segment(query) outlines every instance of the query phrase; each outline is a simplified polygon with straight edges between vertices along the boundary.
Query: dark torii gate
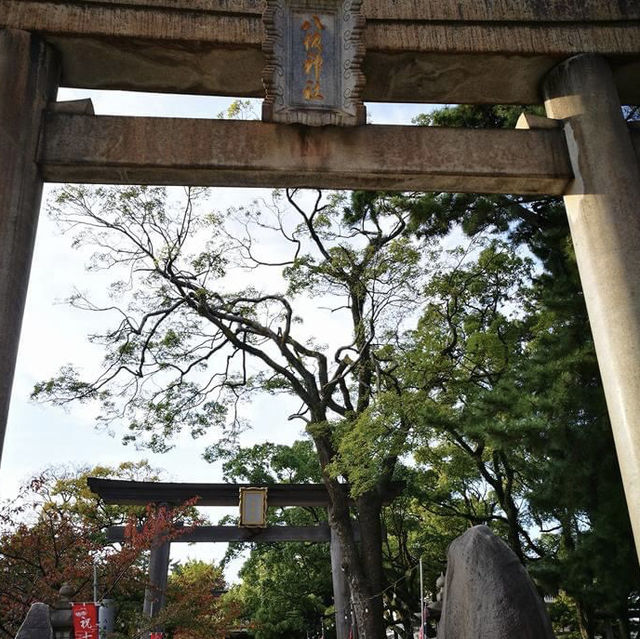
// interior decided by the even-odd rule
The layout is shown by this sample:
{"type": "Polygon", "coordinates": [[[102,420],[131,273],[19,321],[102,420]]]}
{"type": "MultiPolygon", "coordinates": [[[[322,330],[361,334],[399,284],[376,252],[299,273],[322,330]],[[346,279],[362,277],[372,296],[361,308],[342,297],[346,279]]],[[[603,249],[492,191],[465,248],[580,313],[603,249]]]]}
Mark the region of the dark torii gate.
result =
{"type": "MultiPolygon", "coordinates": [[[[271,526],[263,528],[250,528],[234,526],[198,526],[180,535],[172,541],[162,540],[152,547],[149,565],[149,585],[145,593],[144,613],[153,618],[163,606],[169,567],[170,543],[175,542],[254,542],[259,543],[301,541],[330,544],[330,551],[337,639],[348,639],[349,625],[344,611],[349,609],[349,589],[343,566],[343,558],[339,541],[334,530],[327,524],[315,526],[271,526]]],[[[157,504],[178,505],[197,497],[197,506],[238,506],[240,490],[251,488],[268,488],[268,506],[279,507],[302,506],[326,508],[330,507],[329,496],[324,484],[283,484],[267,485],[245,484],[145,482],[94,478],[88,478],[87,482],[90,489],[108,504],[125,505],[138,505],[157,504]]],[[[124,541],[124,527],[118,526],[107,529],[108,541],[116,543],[124,541]]],[[[401,493],[403,483],[395,482],[383,496],[383,503],[388,503],[401,493]]],[[[344,485],[344,491],[348,492],[348,485],[344,485]]]]}
{"type": "MultiPolygon", "coordinates": [[[[4,433],[43,181],[268,186],[298,186],[564,195],[637,547],[640,553],[640,277],[640,180],[638,131],[628,127],[621,115],[620,104],[640,104],[640,3],[591,0],[351,0],[351,6],[361,6],[366,23],[362,39],[363,99],[368,101],[495,104],[544,103],[549,119],[523,123],[529,130],[491,131],[362,126],[347,130],[330,126],[321,129],[272,123],[95,116],[55,102],[57,86],[262,97],[265,31],[262,0],[0,0],[0,349],[0,451],[4,433]]],[[[296,0],[299,6],[313,7],[313,0],[296,0]]]]}

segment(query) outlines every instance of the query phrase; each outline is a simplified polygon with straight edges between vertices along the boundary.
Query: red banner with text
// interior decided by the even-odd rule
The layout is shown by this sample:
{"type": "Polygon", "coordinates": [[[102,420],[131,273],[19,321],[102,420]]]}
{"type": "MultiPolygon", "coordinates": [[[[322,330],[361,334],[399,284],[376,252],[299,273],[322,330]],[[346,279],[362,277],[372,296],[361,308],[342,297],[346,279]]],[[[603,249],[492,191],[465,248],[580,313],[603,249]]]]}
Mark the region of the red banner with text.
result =
{"type": "Polygon", "coordinates": [[[97,606],[93,603],[72,603],[72,609],[74,636],[75,639],[99,639],[98,628],[98,623],[97,606]]]}

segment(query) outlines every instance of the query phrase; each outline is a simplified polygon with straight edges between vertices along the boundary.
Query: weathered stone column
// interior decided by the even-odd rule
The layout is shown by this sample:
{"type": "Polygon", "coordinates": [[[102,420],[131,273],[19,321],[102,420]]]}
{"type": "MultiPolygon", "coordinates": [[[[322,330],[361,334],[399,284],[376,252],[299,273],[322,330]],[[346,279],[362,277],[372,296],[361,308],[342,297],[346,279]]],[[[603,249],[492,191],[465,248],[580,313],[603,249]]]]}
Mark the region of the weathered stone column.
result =
{"type": "Polygon", "coordinates": [[[36,156],[43,112],[48,102],[55,99],[58,75],[54,53],[44,42],[28,32],[11,30],[0,30],[0,453],[1,457],[18,346],[41,198],[42,182],[36,162],[36,156]]]}
{"type": "Polygon", "coordinates": [[[170,554],[170,541],[166,540],[159,540],[152,547],[150,552],[148,585],[145,589],[145,593],[143,607],[143,613],[148,617],[155,618],[164,607],[165,603],[168,578],[170,554]]]}
{"type": "Polygon", "coordinates": [[[74,639],[72,607],[71,599],[75,593],[73,588],[69,584],[65,582],[60,589],[58,598],[51,607],[50,614],[50,618],[53,631],[53,635],[55,639],[74,639]]]}
{"type": "MultiPolygon", "coordinates": [[[[154,538],[150,551],[148,574],[148,581],[145,591],[143,606],[143,614],[152,620],[157,617],[165,605],[170,561],[170,531],[166,529],[159,529],[154,538]]],[[[157,515],[169,515],[170,506],[166,503],[156,504],[157,515]]],[[[162,625],[155,625],[151,622],[149,632],[143,635],[148,638],[152,633],[164,630],[162,625]]]]}
{"type": "Polygon", "coordinates": [[[574,246],[602,378],[637,549],[640,555],[640,172],[611,72],[605,60],[595,55],[584,54],[566,60],[551,72],[544,82],[545,105],[548,117],[562,120],[575,178],[564,197],[574,246]]]}

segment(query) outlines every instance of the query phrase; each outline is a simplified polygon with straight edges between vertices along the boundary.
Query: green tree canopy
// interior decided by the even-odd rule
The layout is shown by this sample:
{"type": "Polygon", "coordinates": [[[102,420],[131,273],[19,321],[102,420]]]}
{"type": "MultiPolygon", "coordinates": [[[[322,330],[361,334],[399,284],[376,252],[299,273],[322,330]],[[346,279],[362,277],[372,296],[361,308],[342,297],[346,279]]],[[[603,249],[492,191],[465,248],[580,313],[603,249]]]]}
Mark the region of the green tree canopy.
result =
{"type": "Polygon", "coordinates": [[[389,485],[408,436],[408,423],[390,424],[389,447],[367,471],[367,482],[361,482],[356,461],[346,463],[341,448],[350,432],[362,428],[381,393],[400,393],[393,346],[422,300],[422,282],[427,272],[428,241],[412,234],[408,219],[420,195],[378,195],[348,199],[343,195],[302,194],[296,190],[277,195],[272,205],[241,208],[224,218],[217,214],[197,215],[195,207],[203,192],[188,189],[186,203],[178,210],[163,189],[145,187],[111,188],[64,187],[52,209],[59,222],[77,230],[76,242],[95,247],[93,267],[126,273],[111,286],[111,301],[98,305],[79,293],[71,300],[77,307],[113,313],[116,318],[114,328],[91,338],[105,348],[104,366],[98,378],[85,380],[71,367],[36,387],[34,395],[62,403],[95,400],[101,404],[100,420],[127,420],[127,440],[139,439],[156,450],[166,450],[173,435],[185,428],[197,437],[218,425],[218,439],[207,449],[210,459],[232,444],[243,424],[236,407],[252,391],[291,394],[301,405],[292,417],[302,419],[315,446],[322,477],[331,498],[330,521],[339,533],[359,624],[372,637],[383,637],[381,593],[383,589],[380,514],[383,493],[389,485]],[[304,327],[310,303],[342,319],[340,329],[323,344],[304,327]],[[350,481],[363,536],[360,545],[355,544],[350,507],[340,483],[350,481]],[[257,245],[256,230],[277,243],[277,255],[270,256],[257,245]],[[251,271],[250,282],[239,288],[239,268],[251,271]],[[259,280],[270,290],[258,289],[259,280]]]}

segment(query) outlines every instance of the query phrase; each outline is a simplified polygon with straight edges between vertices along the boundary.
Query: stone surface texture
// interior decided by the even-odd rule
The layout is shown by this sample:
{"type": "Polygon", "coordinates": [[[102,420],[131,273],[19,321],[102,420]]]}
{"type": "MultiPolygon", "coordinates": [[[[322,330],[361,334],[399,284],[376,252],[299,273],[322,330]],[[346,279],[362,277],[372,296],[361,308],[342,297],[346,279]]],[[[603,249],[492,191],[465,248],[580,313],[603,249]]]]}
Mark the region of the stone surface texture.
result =
{"type": "MultiPolygon", "coordinates": [[[[540,101],[539,85],[546,72],[564,58],[586,51],[609,55],[621,95],[626,103],[640,103],[640,4],[635,2],[603,2],[596,0],[430,0],[363,0],[363,11],[367,24],[364,35],[366,50],[363,66],[367,79],[363,97],[367,101],[399,101],[453,103],[531,103],[540,101]]],[[[0,0],[0,26],[39,32],[59,50],[63,63],[63,85],[69,86],[245,96],[264,96],[261,80],[265,60],[261,50],[264,34],[261,18],[263,2],[255,0],[0,0]]]]}
{"type": "Polygon", "coordinates": [[[523,566],[511,549],[485,526],[475,526],[452,542],[448,551],[446,579],[442,615],[438,629],[438,639],[553,639],[554,635],[543,603],[523,566]]]}
{"type": "Polygon", "coordinates": [[[545,83],[547,115],[562,121],[575,177],[564,198],[613,432],[637,549],[640,554],[640,169],[629,128],[624,121],[613,77],[605,59],[595,55],[582,55],[566,60],[550,74],[545,83]]]}
{"type": "Polygon", "coordinates": [[[22,31],[0,30],[0,316],[0,457],[2,448],[18,346],[41,198],[42,180],[36,161],[37,147],[44,110],[49,100],[55,99],[57,84],[56,64],[51,50],[38,37],[22,31]]]}
{"type": "Polygon", "coordinates": [[[563,194],[572,175],[561,130],[526,131],[449,129],[436,127],[384,126],[311,128],[302,126],[243,121],[91,116],[49,113],[39,157],[46,180],[57,182],[191,184],[218,186],[310,187],[464,191],[471,192],[538,193],[563,194]]]}
{"type": "Polygon", "coordinates": [[[49,606],[43,603],[32,604],[26,617],[17,634],[15,639],[54,639],[53,630],[51,624],[49,606]]]}
{"type": "Polygon", "coordinates": [[[165,606],[166,592],[170,560],[170,549],[171,543],[160,539],[152,545],[149,558],[148,577],[148,581],[145,591],[143,606],[143,614],[151,618],[157,617],[165,606]]]}

